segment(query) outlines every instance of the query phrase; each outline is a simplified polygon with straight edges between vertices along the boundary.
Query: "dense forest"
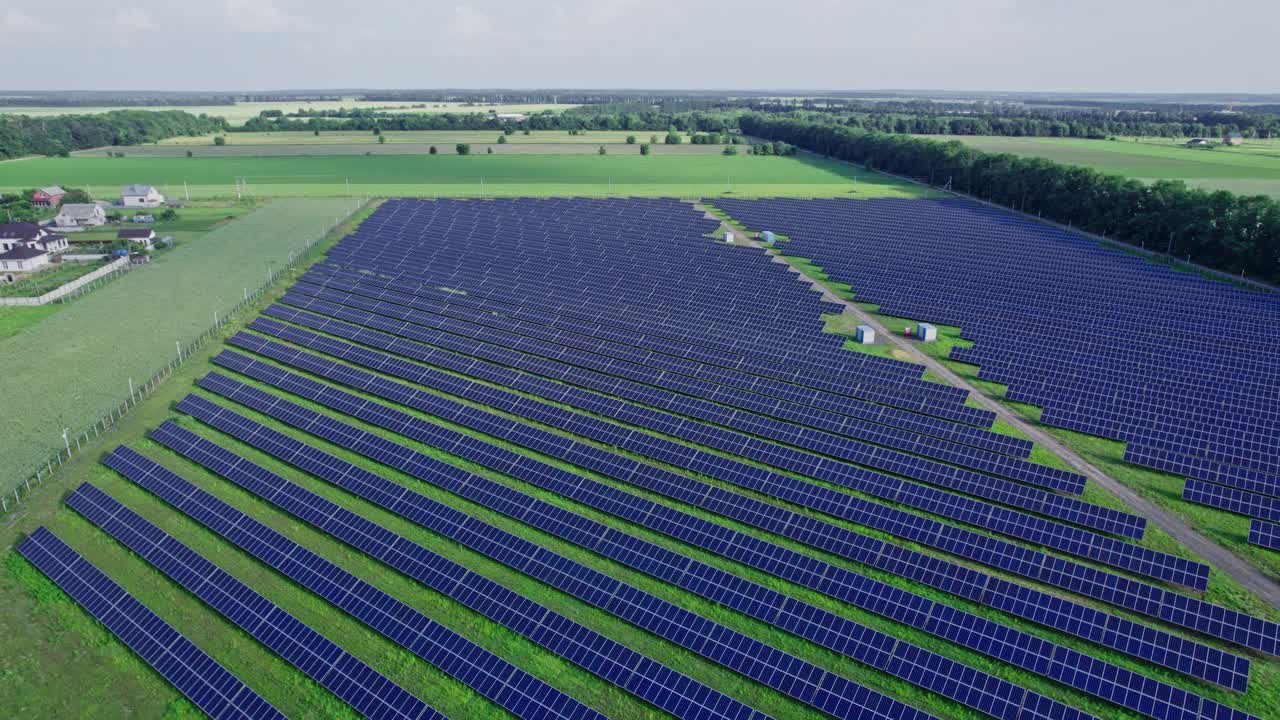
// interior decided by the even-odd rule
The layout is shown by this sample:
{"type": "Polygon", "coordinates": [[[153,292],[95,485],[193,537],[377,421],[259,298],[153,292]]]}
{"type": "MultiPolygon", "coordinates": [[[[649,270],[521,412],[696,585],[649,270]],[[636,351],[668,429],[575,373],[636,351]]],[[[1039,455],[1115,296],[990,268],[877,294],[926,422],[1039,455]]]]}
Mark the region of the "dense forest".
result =
{"type": "Polygon", "coordinates": [[[179,110],[165,111],[121,110],[91,115],[64,115],[45,117],[31,117],[23,115],[0,115],[0,160],[31,155],[58,155],[82,149],[145,143],[182,135],[200,135],[226,129],[226,122],[221,118],[194,115],[179,110]]]}
{"type": "Polygon", "coordinates": [[[1244,274],[1273,283],[1280,282],[1280,202],[1261,196],[1240,196],[1224,191],[1211,192],[1187,187],[1182,181],[1158,181],[1150,184],[1077,166],[1068,166],[1041,159],[979,151],[954,140],[949,142],[868,131],[834,123],[822,123],[751,113],[741,118],[741,128],[748,135],[787,142],[816,153],[917,179],[932,185],[951,183],[952,189],[1136,246],[1164,252],[1233,274],[1244,274]]]}

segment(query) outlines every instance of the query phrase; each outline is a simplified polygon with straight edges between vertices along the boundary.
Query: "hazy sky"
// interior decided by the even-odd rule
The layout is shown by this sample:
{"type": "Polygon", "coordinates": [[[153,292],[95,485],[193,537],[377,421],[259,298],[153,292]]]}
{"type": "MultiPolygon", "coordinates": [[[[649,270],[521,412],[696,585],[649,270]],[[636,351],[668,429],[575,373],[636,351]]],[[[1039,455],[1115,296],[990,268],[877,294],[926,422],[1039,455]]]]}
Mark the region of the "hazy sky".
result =
{"type": "Polygon", "coordinates": [[[557,0],[59,0],[55,3],[0,0],[0,37],[8,66],[0,79],[4,89],[248,89],[355,87],[505,87],[939,89],[1094,91],[1280,91],[1280,0],[1253,0],[1216,4],[1137,0],[967,0],[557,0]]]}

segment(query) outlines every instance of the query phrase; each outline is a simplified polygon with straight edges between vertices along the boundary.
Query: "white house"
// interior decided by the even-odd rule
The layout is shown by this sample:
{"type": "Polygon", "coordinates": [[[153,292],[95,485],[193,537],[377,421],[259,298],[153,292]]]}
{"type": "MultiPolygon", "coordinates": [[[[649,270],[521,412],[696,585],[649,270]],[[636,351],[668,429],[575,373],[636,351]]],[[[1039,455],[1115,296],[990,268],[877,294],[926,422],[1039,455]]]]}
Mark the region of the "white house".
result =
{"type": "Polygon", "coordinates": [[[99,205],[91,203],[71,203],[63,205],[59,213],[54,219],[54,226],[63,229],[78,229],[103,225],[106,221],[106,216],[104,211],[99,205]]]}
{"type": "Polygon", "coordinates": [[[148,229],[120,229],[117,234],[117,239],[122,240],[128,240],[146,249],[152,249],[156,238],[156,234],[154,230],[148,229]]]}
{"type": "Polygon", "coordinates": [[[165,198],[154,186],[133,184],[125,186],[122,191],[122,204],[126,207],[159,207],[165,202],[165,198]]]}
{"type": "Polygon", "coordinates": [[[0,225],[0,252],[6,252],[19,248],[31,248],[53,253],[67,249],[68,243],[65,236],[50,233],[45,229],[33,223],[18,222],[0,225]]]}
{"type": "Polygon", "coordinates": [[[38,248],[26,246],[19,246],[0,254],[0,271],[13,272],[30,272],[40,268],[50,263],[50,254],[46,251],[38,248]]]}

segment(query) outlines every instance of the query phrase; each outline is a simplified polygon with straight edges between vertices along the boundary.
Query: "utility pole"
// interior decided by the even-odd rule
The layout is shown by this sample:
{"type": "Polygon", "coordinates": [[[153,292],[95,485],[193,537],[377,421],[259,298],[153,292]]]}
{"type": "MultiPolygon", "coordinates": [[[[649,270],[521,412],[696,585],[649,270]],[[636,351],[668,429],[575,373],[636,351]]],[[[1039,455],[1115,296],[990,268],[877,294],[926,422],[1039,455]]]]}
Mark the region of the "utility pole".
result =
{"type": "Polygon", "coordinates": [[[184,192],[186,201],[190,202],[190,197],[188,185],[186,180],[184,179],[183,183],[184,185],[184,192]]]}

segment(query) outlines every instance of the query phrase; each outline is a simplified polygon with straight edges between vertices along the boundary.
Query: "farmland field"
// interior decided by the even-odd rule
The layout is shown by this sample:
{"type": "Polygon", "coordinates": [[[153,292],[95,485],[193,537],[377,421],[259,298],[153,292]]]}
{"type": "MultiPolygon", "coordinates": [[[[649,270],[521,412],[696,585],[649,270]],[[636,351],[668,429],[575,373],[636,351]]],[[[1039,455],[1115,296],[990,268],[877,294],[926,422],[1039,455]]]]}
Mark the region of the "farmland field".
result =
{"type": "Polygon", "coordinates": [[[558,112],[577,106],[568,104],[470,105],[455,102],[441,103],[426,103],[424,108],[415,108],[411,106],[425,103],[409,102],[351,100],[331,101],[295,101],[273,102],[238,102],[233,105],[181,106],[140,106],[136,107],[100,106],[71,107],[67,106],[0,106],[0,114],[22,114],[36,117],[73,114],[95,114],[124,109],[161,111],[166,110],[179,110],[198,115],[203,114],[225,118],[231,125],[239,125],[267,110],[280,110],[287,113],[302,109],[316,111],[345,109],[384,110],[390,113],[486,113],[492,110],[499,113],[520,113],[529,114],[549,110],[558,112]]]}
{"type": "MultiPolygon", "coordinates": [[[[242,145],[256,146],[281,144],[290,145],[377,145],[379,137],[368,131],[324,131],[317,135],[307,132],[234,132],[223,134],[227,147],[242,145]]],[[[528,135],[518,131],[506,137],[509,144],[623,144],[628,136],[634,136],[638,142],[647,142],[656,135],[660,144],[667,133],[655,131],[590,131],[571,136],[566,130],[531,130],[528,135]]],[[[384,131],[380,136],[386,138],[386,144],[408,143],[417,144],[495,143],[499,130],[441,130],[437,131],[384,131]]],[[[196,137],[182,136],[165,139],[155,144],[159,146],[213,146],[213,135],[196,137]]],[[[127,147],[125,152],[134,152],[141,147],[127,147]]],[[[688,134],[684,132],[683,137],[688,141],[688,134]]]]}
{"type": "Polygon", "coordinates": [[[352,209],[351,202],[340,200],[279,200],[213,232],[201,240],[159,255],[152,265],[133,272],[93,293],[86,301],[72,303],[11,337],[0,339],[0,361],[6,369],[5,390],[7,407],[26,409],[21,413],[6,413],[2,422],[0,491],[10,490],[62,447],[61,429],[82,430],[128,394],[128,379],[141,382],[173,358],[175,341],[187,342],[213,322],[212,312],[228,310],[243,298],[243,289],[263,285],[268,268],[279,270],[293,252],[352,209]]]}
{"type": "Polygon", "coordinates": [[[604,156],[517,155],[439,156],[356,156],[120,158],[93,157],[45,158],[0,165],[0,192],[58,183],[91,187],[101,195],[127,183],[148,182],[175,196],[186,182],[193,199],[236,198],[235,178],[245,178],[250,195],[257,196],[492,196],[680,196],[917,197],[927,192],[918,186],[846,164],[814,157],[663,155],[660,147],[652,157],[612,154],[604,156]]]}
{"type": "Polygon", "coordinates": [[[1127,138],[1114,141],[1062,138],[975,136],[926,136],[936,140],[956,140],[982,150],[1043,158],[1066,164],[1082,165],[1102,171],[1149,181],[1161,179],[1183,180],[1189,185],[1211,190],[1219,189],[1244,194],[1262,194],[1280,198],[1280,145],[1272,140],[1250,140],[1238,147],[1215,146],[1211,149],[1183,148],[1181,140],[1127,138]]]}

